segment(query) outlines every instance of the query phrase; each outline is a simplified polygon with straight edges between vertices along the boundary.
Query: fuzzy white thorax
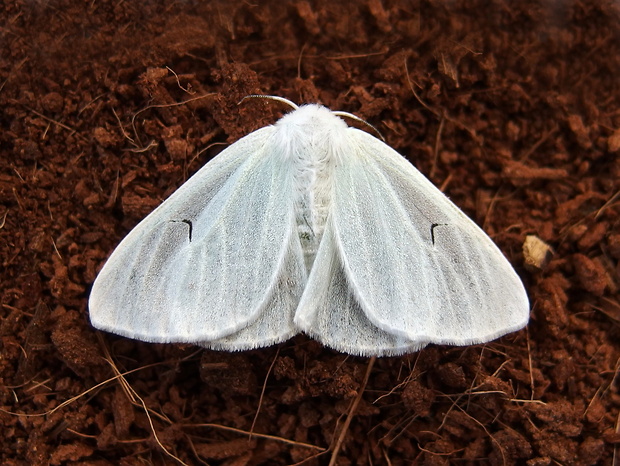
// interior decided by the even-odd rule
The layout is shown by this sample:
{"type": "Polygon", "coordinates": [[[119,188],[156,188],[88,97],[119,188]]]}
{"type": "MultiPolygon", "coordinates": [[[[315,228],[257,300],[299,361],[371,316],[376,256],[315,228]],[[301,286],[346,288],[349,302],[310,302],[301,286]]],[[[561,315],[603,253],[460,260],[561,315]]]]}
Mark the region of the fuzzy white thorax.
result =
{"type": "Polygon", "coordinates": [[[346,138],[348,126],[344,121],[327,108],[316,104],[305,105],[281,118],[276,124],[278,144],[281,148],[281,154],[287,159],[284,165],[292,166],[296,220],[298,233],[304,253],[304,257],[307,271],[310,271],[325,229],[332,196],[334,167],[341,156],[341,148],[346,138]]]}

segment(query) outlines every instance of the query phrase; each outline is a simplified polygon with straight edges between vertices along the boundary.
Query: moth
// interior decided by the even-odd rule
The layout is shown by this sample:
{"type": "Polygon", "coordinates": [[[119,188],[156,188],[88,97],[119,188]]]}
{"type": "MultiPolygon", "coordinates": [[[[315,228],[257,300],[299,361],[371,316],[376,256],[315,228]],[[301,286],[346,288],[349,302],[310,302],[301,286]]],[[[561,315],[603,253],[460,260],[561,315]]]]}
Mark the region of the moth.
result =
{"type": "Polygon", "coordinates": [[[416,351],[429,344],[466,345],[486,342],[526,326],[529,316],[529,300],[520,278],[499,249],[485,233],[401,155],[367,132],[348,126],[341,117],[347,115],[316,104],[299,106],[277,97],[294,109],[274,124],[247,135],[217,155],[132,230],[112,254],[95,280],[89,300],[90,318],[96,328],[147,342],[174,342],[193,343],[217,350],[245,350],[275,344],[302,332],[339,351],[355,355],[391,356],[416,351]]]}

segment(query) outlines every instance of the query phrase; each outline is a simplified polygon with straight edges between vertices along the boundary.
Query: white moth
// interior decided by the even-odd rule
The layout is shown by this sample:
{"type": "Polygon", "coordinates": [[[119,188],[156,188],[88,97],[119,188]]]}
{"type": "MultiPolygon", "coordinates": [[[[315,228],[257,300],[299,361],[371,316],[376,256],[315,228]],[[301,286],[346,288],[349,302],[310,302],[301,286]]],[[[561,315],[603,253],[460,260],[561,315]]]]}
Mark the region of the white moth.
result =
{"type": "Polygon", "coordinates": [[[418,350],[429,344],[469,345],[488,341],[527,325],[530,305],[520,278],[489,237],[401,155],[368,133],[348,126],[339,116],[345,115],[314,104],[299,107],[286,100],[295,109],[272,126],[264,127],[239,140],[215,157],[130,232],[113,253],[94,282],[89,302],[91,322],[97,328],[144,341],[194,343],[217,350],[244,350],[279,343],[302,331],[335,350],[357,355],[397,355],[418,350]]]}

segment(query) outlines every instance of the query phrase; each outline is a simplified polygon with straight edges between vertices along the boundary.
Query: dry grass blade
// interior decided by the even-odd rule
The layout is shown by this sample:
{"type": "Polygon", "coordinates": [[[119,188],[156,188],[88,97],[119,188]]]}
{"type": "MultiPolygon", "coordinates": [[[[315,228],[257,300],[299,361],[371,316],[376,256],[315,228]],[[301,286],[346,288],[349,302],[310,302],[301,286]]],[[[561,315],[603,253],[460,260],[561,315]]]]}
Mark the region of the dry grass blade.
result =
{"type": "Polygon", "coordinates": [[[376,360],[374,356],[370,358],[364,379],[359,389],[359,391],[351,406],[346,420],[341,430],[335,445],[332,450],[331,460],[330,458],[329,466],[335,466],[339,451],[345,439],[347,432],[356,410],[360,402],[367,384],[374,364],[376,360]]]}

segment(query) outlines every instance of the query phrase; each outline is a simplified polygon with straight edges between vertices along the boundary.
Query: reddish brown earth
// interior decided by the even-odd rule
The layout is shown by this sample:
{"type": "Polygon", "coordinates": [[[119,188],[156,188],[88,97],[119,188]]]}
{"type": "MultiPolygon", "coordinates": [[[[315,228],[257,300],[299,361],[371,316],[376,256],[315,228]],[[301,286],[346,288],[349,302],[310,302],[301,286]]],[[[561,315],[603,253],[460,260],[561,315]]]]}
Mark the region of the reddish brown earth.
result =
{"type": "Polygon", "coordinates": [[[171,454],[191,465],[328,464],[353,399],[362,393],[337,458],[337,465],[478,464],[578,465],[611,464],[620,438],[617,427],[620,299],[620,8],[616,2],[507,2],[499,1],[410,2],[391,0],[288,2],[229,2],[9,1],[0,5],[0,315],[0,456],[2,464],[174,464],[171,454]],[[377,360],[364,387],[369,360],[333,352],[302,335],[276,347],[234,354],[206,351],[194,346],[147,344],[95,331],[88,322],[87,297],[96,273],[115,246],[133,226],[227,144],[276,119],[283,106],[272,102],[238,100],[251,93],[279,95],[300,103],[320,101],[331,108],[352,112],[379,128],[389,144],[409,158],[492,236],[523,278],[533,307],[528,328],[487,344],[463,348],[431,346],[416,354],[377,360]],[[525,270],[521,249],[526,235],[536,234],[556,252],[543,270],[525,270]]]}

